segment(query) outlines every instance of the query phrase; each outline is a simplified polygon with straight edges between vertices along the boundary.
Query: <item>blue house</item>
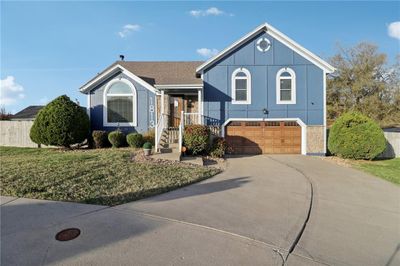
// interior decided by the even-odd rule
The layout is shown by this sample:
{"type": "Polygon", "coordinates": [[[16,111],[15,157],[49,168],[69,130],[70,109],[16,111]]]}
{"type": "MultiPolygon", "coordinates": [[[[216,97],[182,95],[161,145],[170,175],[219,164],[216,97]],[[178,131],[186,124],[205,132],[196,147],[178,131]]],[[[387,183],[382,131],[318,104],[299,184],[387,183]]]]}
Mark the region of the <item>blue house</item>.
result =
{"type": "Polygon", "coordinates": [[[87,94],[87,104],[90,117],[92,130],[105,130],[110,131],[119,128],[124,131],[144,133],[154,129],[156,136],[156,148],[170,147],[180,149],[182,144],[182,130],[186,124],[204,124],[210,126],[214,134],[224,136],[235,153],[244,154],[275,153],[292,153],[321,155],[326,153],[326,75],[334,71],[333,67],[267,23],[261,25],[234,43],[206,62],[189,61],[183,62],[155,62],[117,61],[80,88],[81,92],[87,94]]]}

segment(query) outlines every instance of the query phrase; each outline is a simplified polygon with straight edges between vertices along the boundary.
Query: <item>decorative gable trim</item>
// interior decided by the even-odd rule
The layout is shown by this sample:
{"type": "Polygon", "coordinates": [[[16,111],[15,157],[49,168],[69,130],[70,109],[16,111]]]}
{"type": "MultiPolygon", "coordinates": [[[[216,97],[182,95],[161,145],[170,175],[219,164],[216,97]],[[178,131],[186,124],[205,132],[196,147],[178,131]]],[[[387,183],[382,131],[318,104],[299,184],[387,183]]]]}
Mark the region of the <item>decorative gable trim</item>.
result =
{"type": "Polygon", "coordinates": [[[118,64],[117,64],[100,74],[90,81],[84,85],[79,89],[80,91],[81,92],[86,94],[90,92],[95,86],[99,84],[112,75],[120,72],[124,74],[153,93],[156,93],[157,90],[151,85],[122,66],[118,64]]]}
{"type": "Polygon", "coordinates": [[[226,48],[216,55],[201,65],[196,69],[196,74],[202,74],[203,71],[232,51],[258,34],[263,31],[267,33],[271,36],[302,56],[323,70],[327,73],[331,73],[334,72],[335,68],[325,61],[305,48],[303,47],[293,40],[267,23],[263,23],[251,32],[247,34],[240,39],[235,42],[230,46],[226,48]]]}

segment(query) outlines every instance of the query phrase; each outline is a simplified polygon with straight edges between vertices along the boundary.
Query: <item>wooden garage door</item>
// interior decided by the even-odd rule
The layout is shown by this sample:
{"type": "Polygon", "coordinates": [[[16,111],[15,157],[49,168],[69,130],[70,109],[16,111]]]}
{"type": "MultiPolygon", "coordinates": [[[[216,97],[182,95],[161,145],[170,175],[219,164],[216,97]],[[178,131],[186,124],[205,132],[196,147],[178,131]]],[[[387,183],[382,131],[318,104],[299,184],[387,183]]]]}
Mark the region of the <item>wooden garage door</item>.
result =
{"type": "Polygon", "coordinates": [[[226,139],[234,154],[259,154],[263,153],[272,154],[297,154],[301,153],[301,127],[294,121],[266,121],[254,122],[244,121],[238,122],[234,121],[226,126],[226,139]]]}

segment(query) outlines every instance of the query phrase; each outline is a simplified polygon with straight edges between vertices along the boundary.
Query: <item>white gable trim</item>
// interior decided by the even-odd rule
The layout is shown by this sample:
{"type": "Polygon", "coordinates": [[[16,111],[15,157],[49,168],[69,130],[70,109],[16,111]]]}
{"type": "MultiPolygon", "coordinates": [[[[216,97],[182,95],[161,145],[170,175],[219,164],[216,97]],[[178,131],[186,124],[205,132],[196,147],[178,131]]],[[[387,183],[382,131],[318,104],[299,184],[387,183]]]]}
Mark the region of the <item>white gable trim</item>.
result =
{"type": "Polygon", "coordinates": [[[85,93],[87,93],[91,91],[94,87],[96,85],[111,75],[120,72],[124,74],[133,80],[147,89],[154,93],[156,93],[156,89],[151,85],[125,68],[118,64],[117,64],[105,72],[99,75],[94,79],[80,88],[80,92],[85,93]]]}
{"type": "Polygon", "coordinates": [[[239,46],[253,37],[257,34],[263,31],[267,32],[271,36],[302,56],[314,64],[319,67],[327,73],[331,73],[334,72],[335,68],[325,61],[305,48],[300,45],[290,38],[267,23],[264,23],[234,43],[230,46],[226,48],[216,55],[201,65],[196,69],[196,73],[200,73],[208,67],[239,46]]]}

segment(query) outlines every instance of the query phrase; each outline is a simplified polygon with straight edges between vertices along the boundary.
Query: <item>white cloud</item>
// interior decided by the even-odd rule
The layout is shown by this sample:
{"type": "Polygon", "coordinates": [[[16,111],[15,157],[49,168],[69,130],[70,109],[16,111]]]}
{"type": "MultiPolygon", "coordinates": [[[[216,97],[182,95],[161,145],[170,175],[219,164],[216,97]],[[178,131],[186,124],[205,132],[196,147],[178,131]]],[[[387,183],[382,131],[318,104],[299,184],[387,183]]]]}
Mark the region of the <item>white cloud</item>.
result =
{"type": "Polygon", "coordinates": [[[127,24],[123,26],[121,31],[118,32],[118,34],[121,38],[125,38],[126,37],[133,32],[139,31],[141,28],[141,26],[137,24],[127,24]]]}
{"type": "Polygon", "coordinates": [[[23,86],[15,82],[15,78],[12,76],[7,76],[6,78],[0,81],[0,105],[5,106],[13,105],[18,101],[16,100],[22,99],[25,97],[24,90],[23,86]]]}
{"type": "Polygon", "coordinates": [[[397,39],[400,40],[400,21],[395,21],[397,22],[393,22],[388,25],[388,32],[389,36],[397,39]]]}
{"type": "Polygon", "coordinates": [[[211,7],[205,10],[193,10],[189,11],[189,14],[194,17],[199,18],[197,17],[210,16],[215,16],[226,15],[233,16],[233,14],[229,14],[224,11],[221,10],[215,7],[211,7]]]}
{"type": "Polygon", "coordinates": [[[191,15],[195,17],[200,17],[201,16],[203,11],[201,10],[192,10],[188,13],[191,15]]]}
{"type": "Polygon", "coordinates": [[[204,48],[200,48],[196,50],[197,53],[202,56],[206,58],[208,58],[214,56],[219,52],[218,50],[213,48],[214,49],[204,48]]]}

